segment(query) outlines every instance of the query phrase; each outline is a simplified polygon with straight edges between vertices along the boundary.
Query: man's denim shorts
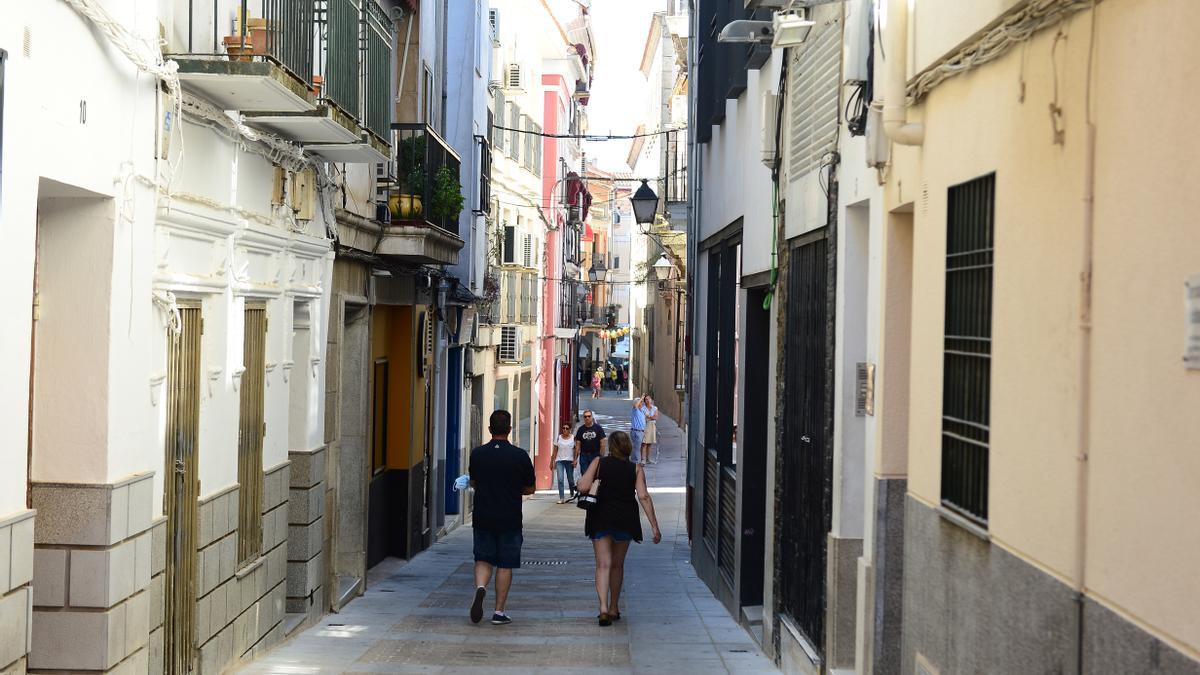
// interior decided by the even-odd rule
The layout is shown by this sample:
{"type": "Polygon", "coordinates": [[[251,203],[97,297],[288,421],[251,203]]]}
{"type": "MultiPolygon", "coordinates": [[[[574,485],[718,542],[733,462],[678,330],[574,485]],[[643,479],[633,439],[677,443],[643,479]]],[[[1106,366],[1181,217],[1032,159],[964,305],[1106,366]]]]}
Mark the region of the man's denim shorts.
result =
{"type": "Polygon", "coordinates": [[[474,560],[489,563],[496,567],[501,568],[515,569],[521,566],[520,557],[523,540],[522,530],[496,531],[475,527],[474,532],[474,560]]]}

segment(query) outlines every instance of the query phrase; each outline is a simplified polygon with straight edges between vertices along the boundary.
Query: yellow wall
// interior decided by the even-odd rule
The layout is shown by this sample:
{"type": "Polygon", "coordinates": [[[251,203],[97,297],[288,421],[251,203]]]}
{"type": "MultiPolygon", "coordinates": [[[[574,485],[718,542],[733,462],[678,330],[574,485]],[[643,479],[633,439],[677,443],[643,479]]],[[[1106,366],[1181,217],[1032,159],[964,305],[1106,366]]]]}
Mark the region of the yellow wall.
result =
{"type": "Polygon", "coordinates": [[[414,398],[414,391],[423,391],[423,383],[415,379],[414,335],[415,327],[414,308],[410,306],[392,306],[378,305],[373,309],[371,344],[373,361],[385,357],[389,365],[387,438],[388,442],[387,468],[406,470],[418,463],[423,455],[421,449],[416,447],[423,436],[423,400],[414,398]],[[414,423],[414,417],[418,418],[418,423],[414,423]]]}
{"type": "MultiPolygon", "coordinates": [[[[909,114],[926,125],[926,140],[921,148],[896,148],[887,188],[889,208],[913,204],[913,296],[909,446],[909,491],[932,506],[940,502],[940,432],[947,188],[995,171],[996,181],[989,529],[993,542],[1069,583],[1075,581],[1081,340],[1079,281],[1083,243],[1086,75],[1092,13],[1082,11],[1065,24],[1066,39],[1051,53],[1057,28],[1048,29],[995,62],[946,81],[909,114]],[[1064,144],[1055,145],[1048,108],[1054,97],[1054,67],[1065,128],[1064,144]]],[[[1099,5],[1093,104],[1098,133],[1090,480],[1088,489],[1086,583],[1092,595],[1191,655],[1200,654],[1200,538],[1195,520],[1200,507],[1200,374],[1183,370],[1183,283],[1200,269],[1200,205],[1193,124],[1200,51],[1188,28],[1200,25],[1200,3],[1189,1],[1109,0],[1099,5]]],[[[935,0],[919,1],[927,25],[935,0]]]]}

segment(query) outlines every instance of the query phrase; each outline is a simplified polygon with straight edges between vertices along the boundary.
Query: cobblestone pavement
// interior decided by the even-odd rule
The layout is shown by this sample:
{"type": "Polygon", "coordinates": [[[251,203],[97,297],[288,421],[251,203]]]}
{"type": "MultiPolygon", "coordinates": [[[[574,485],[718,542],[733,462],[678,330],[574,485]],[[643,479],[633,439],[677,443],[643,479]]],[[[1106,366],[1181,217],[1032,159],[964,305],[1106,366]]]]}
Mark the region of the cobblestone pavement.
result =
{"type": "MultiPolygon", "coordinates": [[[[470,527],[461,527],[409,562],[389,560],[372,570],[366,594],[238,672],[252,674],[528,672],[532,669],[557,673],[774,673],[779,672],[696,576],[690,564],[683,498],[682,432],[667,418],[660,420],[660,461],[647,472],[663,535],[663,543],[634,545],[627,558],[621,622],[611,627],[598,627],[592,549],[583,534],[583,512],[572,504],[557,505],[557,491],[543,491],[525,503],[524,567],[516,571],[507,609],[514,623],[498,627],[488,623],[492,597],[490,587],[483,623],[471,624],[467,616],[473,588],[470,527]]],[[[604,428],[628,428],[629,402],[610,392],[597,401],[581,395],[580,406],[594,408],[604,428]]]]}

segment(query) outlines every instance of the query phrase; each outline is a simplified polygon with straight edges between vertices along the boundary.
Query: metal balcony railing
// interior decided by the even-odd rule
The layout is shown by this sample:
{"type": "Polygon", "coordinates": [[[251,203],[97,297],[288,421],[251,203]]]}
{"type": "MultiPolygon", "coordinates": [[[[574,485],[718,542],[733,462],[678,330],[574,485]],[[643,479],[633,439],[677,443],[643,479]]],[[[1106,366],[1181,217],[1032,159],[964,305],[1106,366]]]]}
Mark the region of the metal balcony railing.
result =
{"type": "Polygon", "coordinates": [[[324,11],[324,42],[326,50],[323,89],[323,97],[356,119],[360,119],[360,89],[361,79],[359,69],[359,39],[361,10],[359,0],[322,0],[324,11]]]}
{"type": "Polygon", "coordinates": [[[390,80],[393,45],[395,41],[388,16],[374,0],[364,0],[363,49],[363,121],[366,128],[381,138],[386,140],[392,119],[392,102],[390,80]]]}
{"type": "Polygon", "coordinates": [[[465,197],[460,175],[461,159],[445,140],[426,124],[414,123],[395,123],[391,125],[395,152],[390,173],[394,178],[389,194],[389,208],[392,223],[436,227],[449,233],[458,234],[459,214],[465,206],[465,197]]]}
{"type": "Polygon", "coordinates": [[[306,85],[312,85],[315,34],[315,0],[217,0],[209,4],[188,1],[185,17],[176,23],[186,41],[186,53],[172,55],[178,57],[222,56],[232,61],[267,61],[275,63],[306,85]]]}

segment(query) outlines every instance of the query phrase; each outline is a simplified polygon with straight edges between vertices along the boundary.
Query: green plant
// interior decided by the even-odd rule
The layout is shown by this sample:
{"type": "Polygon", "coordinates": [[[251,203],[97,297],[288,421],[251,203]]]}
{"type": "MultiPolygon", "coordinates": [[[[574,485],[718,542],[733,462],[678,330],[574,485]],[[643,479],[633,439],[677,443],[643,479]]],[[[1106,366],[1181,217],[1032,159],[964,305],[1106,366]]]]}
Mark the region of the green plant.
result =
{"type": "Polygon", "coordinates": [[[426,139],[424,135],[413,135],[400,142],[398,174],[403,184],[403,191],[410,194],[423,194],[425,185],[425,155],[426,139]]]}
{"type": "Polygon", "coordinates": [[[461,211],[465,201],[457,175],[447,166],[443,166],[435,173],[432,189],[432,205],[431,212],[434,217],[441,218],[455,218],[461,211]]]}

